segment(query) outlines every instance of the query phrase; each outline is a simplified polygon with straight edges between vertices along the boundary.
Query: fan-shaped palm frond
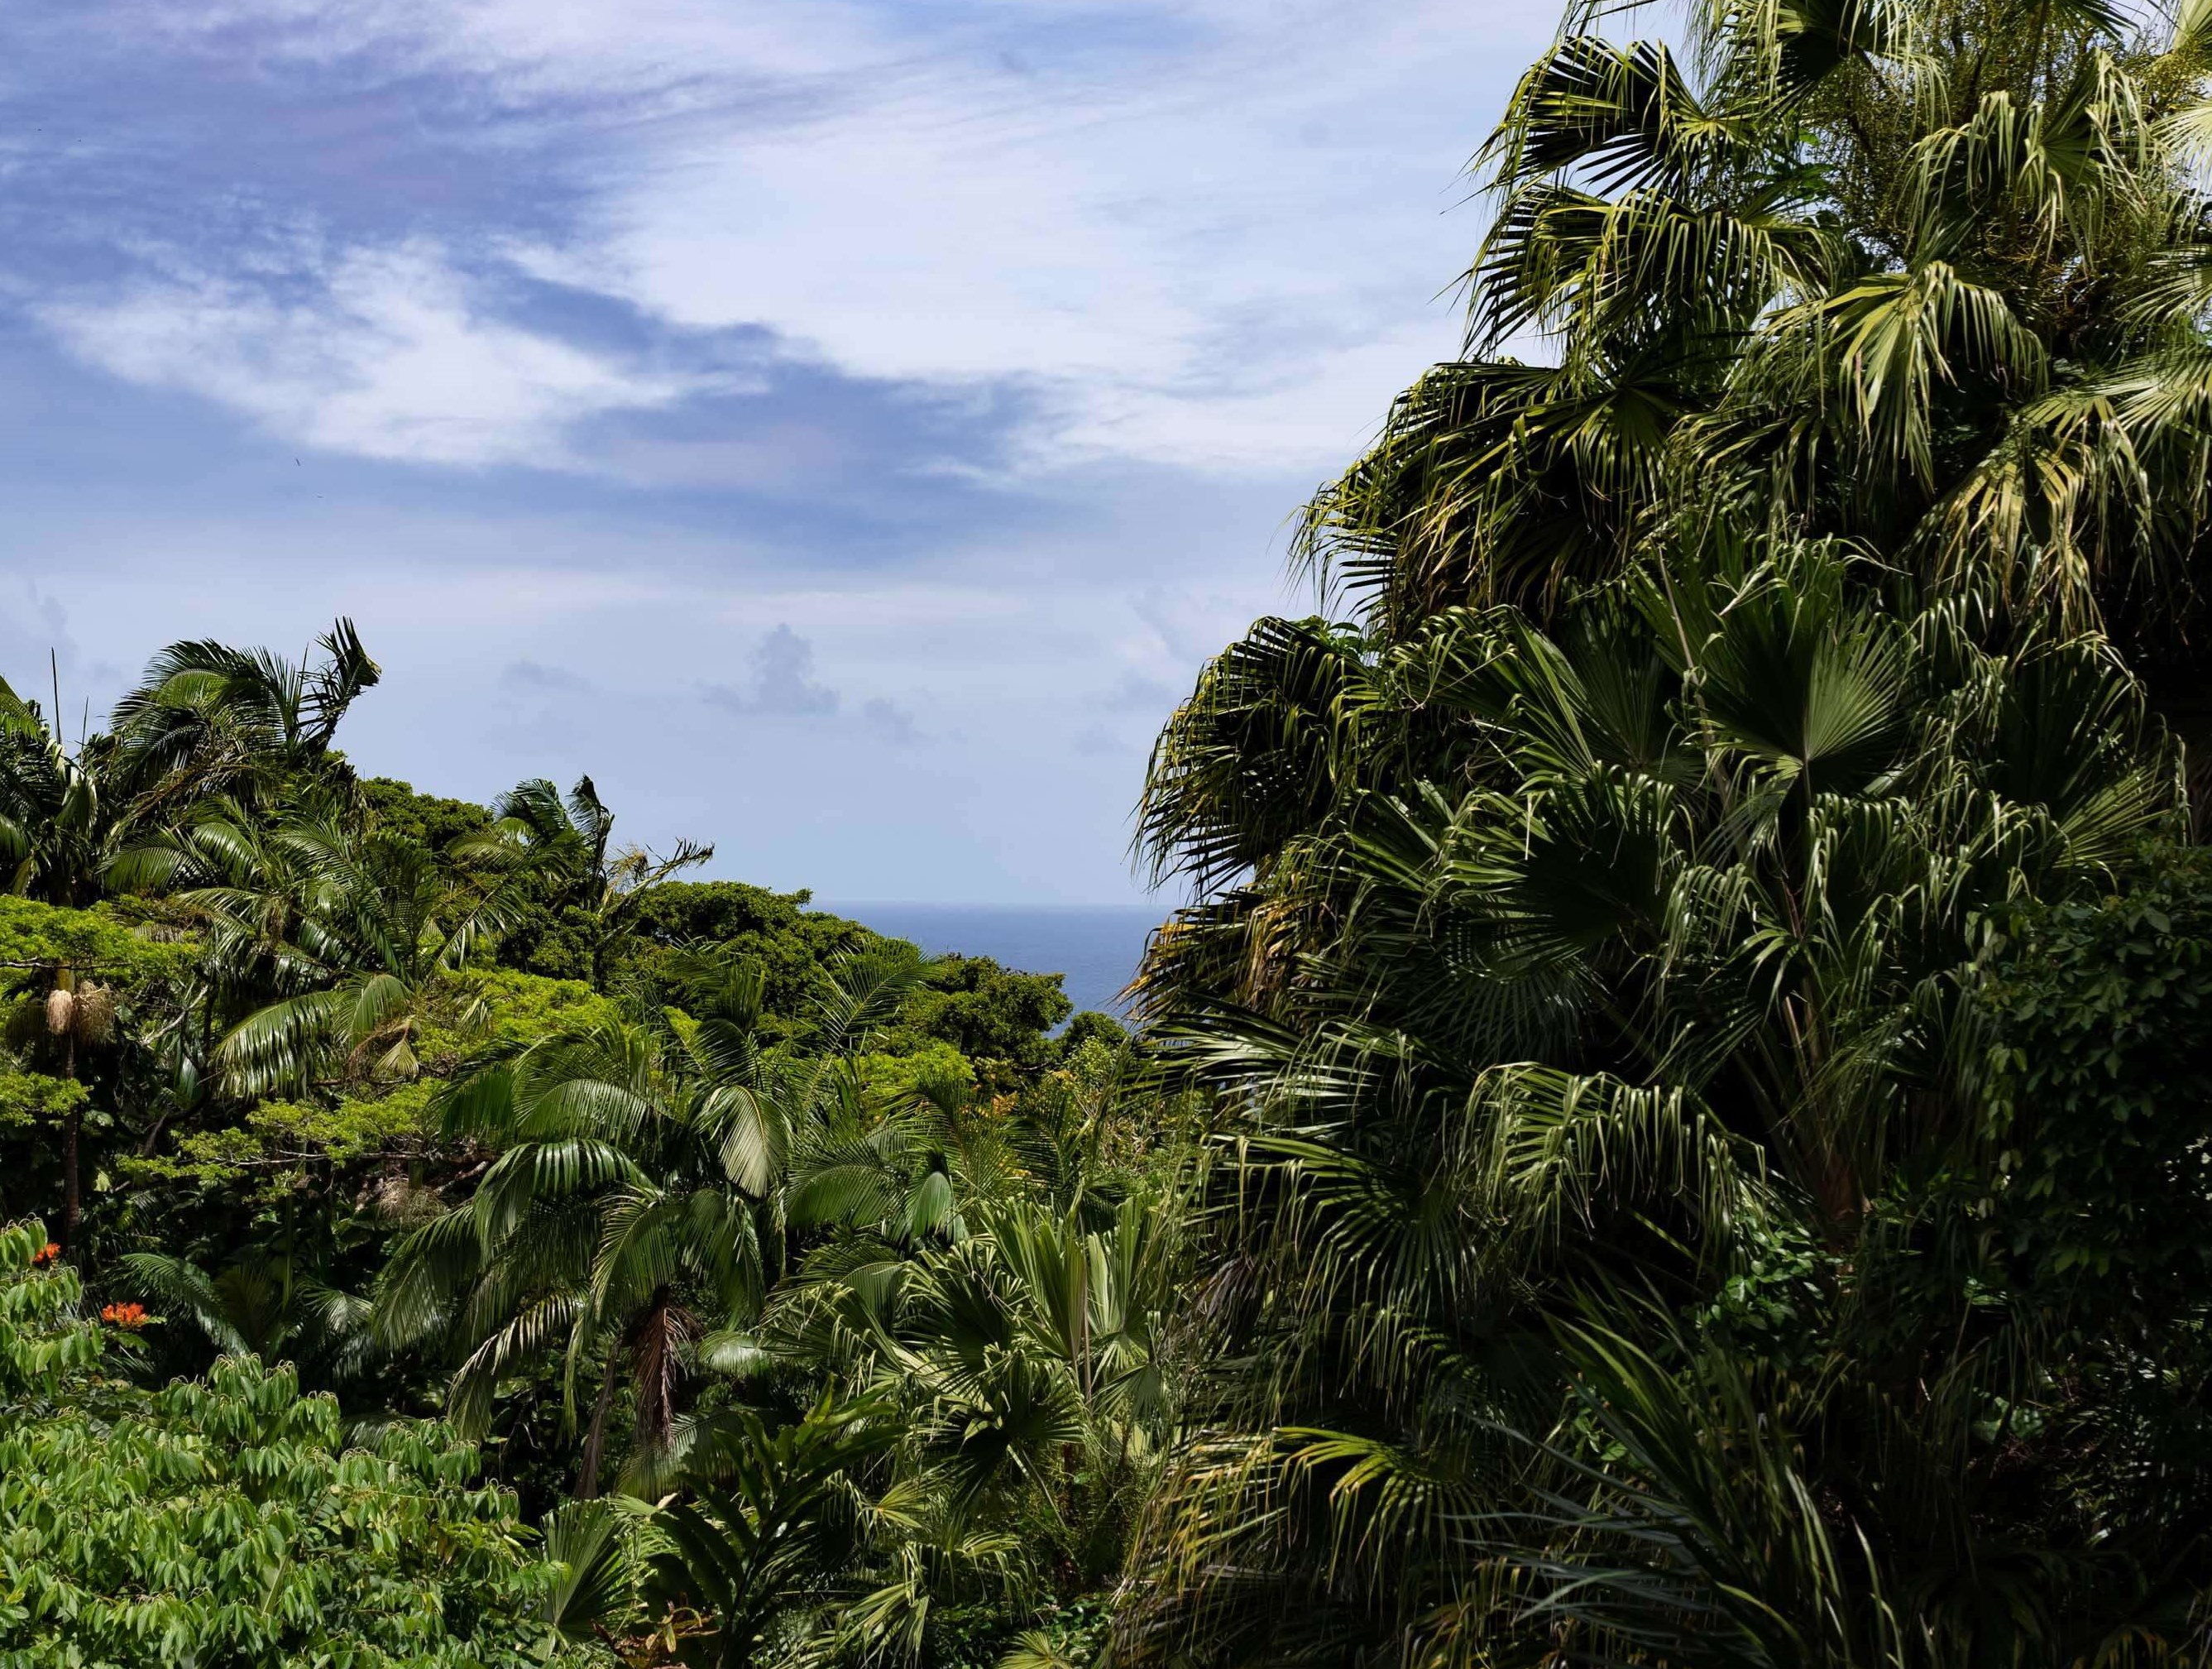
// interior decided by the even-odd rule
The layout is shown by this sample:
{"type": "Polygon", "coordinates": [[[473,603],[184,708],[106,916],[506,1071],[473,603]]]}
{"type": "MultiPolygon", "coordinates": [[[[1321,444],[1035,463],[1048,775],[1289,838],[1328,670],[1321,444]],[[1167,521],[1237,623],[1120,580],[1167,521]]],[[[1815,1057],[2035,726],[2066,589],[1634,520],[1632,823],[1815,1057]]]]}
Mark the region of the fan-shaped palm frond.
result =
{"type": "MultiPolygon", "coordinates": [[[[1960,600],[1871,587],[1851,546],[1698,536],[1582,597],[1550,631],[1514,611],[1449,612],[1416,642],[1448,679],[1407,679],[1408,650],[1368,643],[1348,658],[1371,667],[1358,728],[1340,726],[1325,806],[1243,890],[1185,915],[1198,935],[1265,906],[1296,925],[1285,971],[1263,987],[1157,947],[1143,994],[1182,1062],[1237,1108],[1212,1207],[1215,1285],[1196,1305],[1218,1374],[1213,1416],[1176,1452],[1133,1584],[1125,1646],[1141,1660],[1190,1648],[1194,1629],[1231,1662],[1298,1654],[1265,1613],[1272,1602],[1322,1654],[1421,1649],[1439,1617],[1537,1637],[1568,1612],[1525,1608],[1547,1566],[1510,1550],[1546,1545],[1545,1446],[1573,1410],[1545,1328],[1591,1283],[1641,1276],[1662,1306],[1690,1303],[1797,1222],[1815,1242],[1850,1245],[1889,1178],[1960,1152],[1979,1125],[1961,1018],[1987,914],[2024,892],[2054,898],[2094,886],[2115,855],[2180,815],[2175,758],[2147,716],[2143,691],[2100,640],[1977,619],[1960,600]]],[[[1743,1618],[1740,1659],[1869,1660],[1874,1638],[1809,1620],[1827,1590],[1766,1571],[1767,1634],[1743,1618]]],[[[1825,1543],[1839,1605],[1890,1592],[1901,1566],[1825,1543]]],[[[1950,1509],[1880,1531],[1932,1562],[1966,1534],[1950,1509]]],[[[1673,1662],[1640,1628],[1717,1601],[1672,1587],[1620,1633],[1673,1662]]],[[[2010,1387],[2008,1345],[1979,1343],[1964,1371],[2010,1387]]],[[[1589,1584],[1594,1630],[1598,1576],[1576,1563],[1556,1593],[1589,1584]]]]}

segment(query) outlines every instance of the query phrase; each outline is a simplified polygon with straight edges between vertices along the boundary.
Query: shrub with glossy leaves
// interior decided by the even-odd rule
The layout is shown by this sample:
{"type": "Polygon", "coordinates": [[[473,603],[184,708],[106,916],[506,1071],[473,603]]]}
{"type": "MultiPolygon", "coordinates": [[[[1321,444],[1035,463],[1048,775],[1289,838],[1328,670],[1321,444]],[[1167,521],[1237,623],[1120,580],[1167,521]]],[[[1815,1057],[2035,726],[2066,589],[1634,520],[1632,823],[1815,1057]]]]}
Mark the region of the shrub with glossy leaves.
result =
{"type": "Polygon", "coordinates": [[[117,1376],[109,1330],[78,1316],[80,1284],[69,1264],[39,1258],[46,1236],[35,1223],[0,1229],[0,1669],[53,1669],[53,1666],[314,1665],[345,1669],[492,1669],[586,1657],[538,1620],[560,1568],[535,1556],[507,1492],[474,1485],[476,1452],[438,1424],[401,1423],[352,1444],[331,1398],[301,1395],[294,1373],[248,1357],[222,1359],[206,1379],[149,1392],[117,1376]]]}

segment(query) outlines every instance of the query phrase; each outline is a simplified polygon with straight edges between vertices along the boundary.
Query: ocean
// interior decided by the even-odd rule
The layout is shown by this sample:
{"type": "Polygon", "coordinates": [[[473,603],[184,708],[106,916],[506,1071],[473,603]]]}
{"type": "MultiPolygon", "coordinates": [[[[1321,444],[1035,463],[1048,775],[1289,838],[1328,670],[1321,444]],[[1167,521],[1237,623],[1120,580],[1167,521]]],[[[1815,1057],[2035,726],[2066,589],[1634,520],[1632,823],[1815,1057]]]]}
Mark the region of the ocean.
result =
{"type": "Polygon", "coordinates": [[[1055,906],[816,901],[812,907],[861,923],[882,935],[914,941],[926,954],[961,953],[989,957],[1009,967],[1030,972],[1063,974],[1063,988],[1079,1012],[1088,1009],[1121,1014],[1119,993],[1136,971],[1149,933],[1170,912],[1170,906],[1055,906]]]}

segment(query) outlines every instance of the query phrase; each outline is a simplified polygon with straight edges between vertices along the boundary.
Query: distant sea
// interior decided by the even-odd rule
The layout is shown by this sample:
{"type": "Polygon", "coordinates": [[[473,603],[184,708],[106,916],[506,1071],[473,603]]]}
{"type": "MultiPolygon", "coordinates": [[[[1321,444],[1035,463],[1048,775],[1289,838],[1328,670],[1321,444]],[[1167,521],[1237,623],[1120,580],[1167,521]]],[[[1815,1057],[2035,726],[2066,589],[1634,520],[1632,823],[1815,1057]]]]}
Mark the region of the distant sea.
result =
{"type": "Polygon", "coordinates": [[[1061,973],[1064,989],[1078,1012],[1091,1009],[1121,1014],[1119,993],[1135,973],[1150,930],[1170,913],[1170,906],[1054,906],[816,901],[812,907],[859,922],[881,934],[913,941],[927,955],[952,953],[989,957],[1009,967],[1033,973],[1061,973]]]}

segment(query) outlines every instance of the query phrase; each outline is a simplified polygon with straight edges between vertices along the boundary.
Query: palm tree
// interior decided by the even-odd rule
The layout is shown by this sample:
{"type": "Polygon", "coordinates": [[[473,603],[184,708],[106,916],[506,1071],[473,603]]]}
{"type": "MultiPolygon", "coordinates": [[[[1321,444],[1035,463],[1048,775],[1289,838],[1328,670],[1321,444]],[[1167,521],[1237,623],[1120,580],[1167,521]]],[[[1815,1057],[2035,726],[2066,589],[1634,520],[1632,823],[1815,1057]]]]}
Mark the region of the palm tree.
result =
{"type": "MultiPolygon", "coordinates": [[[[1598,1662],[1907,1662],[1820,1628],[1805,1605],[1899,1606],[1900,1637],[1994,1662],[2052,1639],[2176,1636],[2127,1576],[2119,1527],[2162,1522],[2174,1557],[2203,1557],[2202,1535],[2122,1486],[2039,1524],[2044,1583],[2014,1581],[2007,1538],[2027,1532],[1979,1505],[1993,1469],[2033,1464],[2063,1477],[2065,1455],[1991,1443],[1989,1411],[2047,1395],[2040,1319],[2008,1310],[1969,1224],[1929,1218],[1911,1189],[1949,1165],[1985,1166],[1974,969],[1989,919],[2010,899],[2093,892],[2142,838],[2180,819],[2177,758],[2147,715],[2145,695],[2102,639],[1928,596],[1841,542],[1748,538],[1717,515],[1554,607],[1549,630],[1515,606],[1442,611],[1400,641],[1267,622],[1209,671],[1155,757],[1155,851],[1231,889],[1163,935],[1145,976],[1155,1026],[1240,1114],[1213,1209],[1212,1278],[1192,1306],[1206,1332],[1199,1414],[1152,1510],[1118,1648],[1133,1662],[1457,1661],[1548,1639],[1598,1662]],[[1656,1424],[1709,1456],[1752,1441],[1683,1367],[1705,1348],[1674,1316],[1729,1313],[1729,1292],[1762,1291],[1778,1260],[1802,1259],[1800,1315],[1819,1356],[1763,1410],[1807,1447],[1767,1473],[1766,1528],[1827,1538],[1822,1585],[1778,1563],[1746,1594],[1752,1525],[1680,1493],[1698,1481],[1656,1424]],[[1795,1657],[1696,1622],[1723,1590],[1794,1629],[1795,1657]],[[1720,1526],[1703,1568],[1651,1552],[1668,1503],[1720,1526]],[[1662,1362],[1673,1402],[1620,1362],[1662,1362]],[[1632,1428],[1630,1389],[1658,1410],[1632,1428]]],[[[1723,1361],[1738,1376],[1777,1373],[1754,1349],[1723,1361]]]]}
{"type": "Polygon", "coordinates": [[[356,1374],[366,1362],[370,1307],[366,1300],[329,1286],[302,1269],[289,1252],[254,1247],[240,1254],[212,1275],[187,1258],[146,1251],[125,1254],[120,1261],[125,1285],[190,1325],[221,1355],[253,1355],[272,1367],[281,1360],[299,1363],[325,1382],[356,1374]]]}
{"type": "Polygon", "coordinates": [[[778,1638],[799,1622],[816,1624],[863,1599],[862,1563],[879,1526],[878,1509],[861,1487],[865,1467],[896,1434],[884,1410],[864,1401],[839,1403],[825,1398],[799,1420],[774,1429],[748,1410],[717,1430],[710,1452],[700,1457],[690,1500],[669,1506],[654,1522],[667,1547],[653,1562],[648,1592],[664,1606],[693,1606],[714,1620],[710,1655],[700,1660],[720,1669],[746,1669],[763,1660],[782,1660],[778,1638]]]}
{"type": "Polygon", "coordinates": [[[102,793],[106,739],[88,737],[72,752],[34,702],[25,701],[0,679],[0,871],[8,892],[64,905],[88,905],[97,896],[101,875],[112,852],[114,834],[112,797],[102,793]]]}
{"type": "Polygon", "coordinates": [[[229,799],[216,799],[176,831],[142,841],[118,861],[112,871],[130,883],[165,889],[202,924],[205,1001],[238,1017],[214,1051],[214,1060],[229,1092],[244,1097],[306,1090],[330,1073],[349,1078],[412,1078],[419,1069],[414,1045],[441,982],[514,920],[523,905],[521,886],[510,877],[484,886],[405,838],[354,827],[341,808],[323,801],[272,825],[229,799]]]}
{"type": "Polygon", "coordinates": [[[1184,1271],[1179,1180],[1118,1175],[1098,1133],[1110,1111],[1088,1099],[1119,1087],[1042,1083],[1012,1100],[977,1099],[963,1077],[927,1075],[908,1092],[837,1100],[795,1139],[785,1209],[793,1234],[811,1245],[756,1330],[709,1338],[707,1355],[744,1381],[779,1373],[824,1380],[878,1403],[896,1426],[882,1501],[898,1503],[902,1530],[882,1539],[877,1584],[847,1614],[869,1641],[921,1648],[933,1614],[981,1593],[1092,1592],[1114,1577],[1174,1419],[1164,1337],[1184,1271]]]}
{"type": "Polygon", "coordinates": [[[549,1522],[549,1549],[567,1569],[548,1609],[556,1625],[572,1635],[609,1635],[667,1660],[735,1669],[760,1663],[915,1657],[921,1619],[908,1605],[918,1568],[950,1560],[979,1565],[1004,1556],[1010,1538],[1002,1532],[945,1537],[934,1532],[928,1506],[884,1473],[884,1459],[901,1434],[896,1412],[877,1398],[824,1393],[796,1418],[775,1424],[750,1408],[716,1419],[695,1447],[685,1471],[686,1489],[654,1508],[624,1499],[572,1502],[549,1522]]]}
{"type": "Polygon", "coordinates": [[[1577,0],[1553,48],[1523,76],[1479,162],[1495,216],[1470,268],[1465,354],[1425,375],[1396,403],[1377,445],[1308,509],[1300,557],[1359,600],[1374,637],[1401,642],[1442,607],[1515,600],[1540,612],[1666,539],[1676,516],[1722,506],[1796,536],[1844,536],[1930,584],[1996,593],[2110,631],[2193,741],[2212,716],[2202,649],[2208,431],[2212,210],[2194,149],[2206,129],[2212,12],[2184,3],[2167,34],[2158,14],[2030,0],[1804,0],[1691,6],[1680,39],[1617,43],[1597,34],[1607,9],[1577,0]]]}
{"type": "Polygon", "coordinates": [[[895,1254],[962,1237],[968,1232],[963,1205],[997,1196],[1018,1175],[1016,1157],[1001,1123],[981,1115],[965,1075],[931,1074],[890,1106],[880,1105],[848,1075],[825,1080],[815,1101],[819,1114],[800,1129],[786,1186],[786,1212],[795,1230],[830,1230],[895,1254]]]}
{"type": "MultiPolygon", "coordinates": [[[[963,1239],[970,1231],[969,1214],[980,1208],[1040,1206],[1088,1229],[1110,1224],[1126,1191],[1101,1152],[1109,1124],[1122,1115],[1152,1124],[1158,1106],[1138,1094],[1137,1076],[1111,1060],[1092,1082],[1065,1069],[1048,1075],[1007,1102],[980,1093],[965,1063],[927,1063],[905,1090],[869,1094],[848,1070],[820,1072],[805,1099],[817,1112],[797,1130],[785,1191],[785,1211],[794,1231],[828,1231],[841,1246],[895,1258],[963,1239]]],[[[890,1021],[907,992],[931,971],[909,946],[894,941],[842,963],[835,997],[817,1014],[817,1037],[849,1038],[890,1021]]]]}
{"type": "Polygon", "coordinates": [[[605,989],[611,955],[633,929],[635,915],[652,888],[679,872],[712,860],[714,847],[683,839],[665,859],[640,847],[612,848],[615,816],[599,798],[591,777],[580,777],[565,799],[548,779],[531,779],[502,795],[494,808],[495,820],[489,831],[456,844],[459,856],[514,867],[535,877],[559,905],[579,912],[583,925],[589,980],[595,989],[605,989]]]}
{"type": "Polygon", "coordinates": [[[129,865],[130,851],[166,827],[188,821],[208,802],[225,797],[252,809],[284,787],[308,788],[326,773],[337,728],[355,699],[380,679],[350,621],[342,619],[317,642],[325,654],[320,663],[295,665],[263,650],[243,650],[209,641],[173,643],[153,658],[139,685],[116,705],[107,734],[87,734],[69,747],[54,720],[0,679],[0,861],[9,891],[65,905],[88,905],[105,892],[119,862],[125,882],[145,882],[151,874],[129,865]]]}
{"type": "Polygon", "coordinates": [[[379,1293],[380,1324],[394,1343],[446,1333],[465,1356],[453,1382],[453,1414],[466,1430],[483,1428],[498,1385],[542,1360],[562,1356],[568,1418],[577,1419],[579,1382],[596,1363],[599,1383],[581,1457],[580,1492],[597,1494],[617,1384],[626,1370],[632,1384],[637,1436],[648,1464],[660,1465],[681,1427],[680,1387],[702,1333],[750,1325],[781,1265],[781,1186],[794,1129],[819,1118],[818,1104],[921,973],[915,959],[852,958],[816,1019],[812,1057],[758,1042],[762,972],[738,959],[703,953],[679,965],[695,1014],[671,1013],[649,1024],[619,1020],[550,1035],[464,1078],[444,1099],[446,1132],[496,1153],[471,1198],[411,1234],[398,1247],[379,1293]]]}
{"type": "Polygon", "coordinates": [[[1086,1587],[1112,1579],[1125,1548],[1127,1532],[1172,1421],[1163,1339],[1181,1270],[1176,1202],[1153,1193],[1129,1195],[1103,1227],[1089,1228],[1032,1198],[969,1204],[959,1238],[911,1248],[904,1257],[861,1240],[836,1242],[815,1257],[763,1327],[772,1360],[794,1361],[860,1385],[902,1412],[899,1471],[911,1493],[940,1503],[947,1525],[967,1528],[1029,1525],[1024,1551],[1032,1562],[1049,1546],[1074,1565],[1086,1587]]]}
{"type": "Polygon", "coordinates": [[[153,657],[138,685],[117,704],[111,723],[117,739],[114,772],[138,819],[156,824],[184,817],[198,801],[224,795],[253,806],[284,784],[319,774],[331,759],[337,729],[355,700],[381,679],[350,619],[341,618],[315,642],[321,660],[292,662],[265,649],[241,649],[210,640],[174,643],[153,657]]]}

